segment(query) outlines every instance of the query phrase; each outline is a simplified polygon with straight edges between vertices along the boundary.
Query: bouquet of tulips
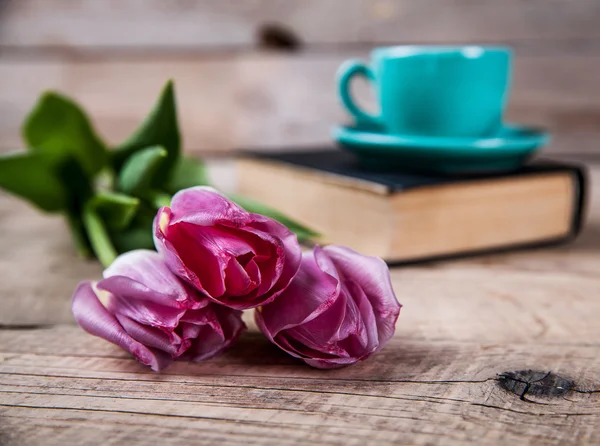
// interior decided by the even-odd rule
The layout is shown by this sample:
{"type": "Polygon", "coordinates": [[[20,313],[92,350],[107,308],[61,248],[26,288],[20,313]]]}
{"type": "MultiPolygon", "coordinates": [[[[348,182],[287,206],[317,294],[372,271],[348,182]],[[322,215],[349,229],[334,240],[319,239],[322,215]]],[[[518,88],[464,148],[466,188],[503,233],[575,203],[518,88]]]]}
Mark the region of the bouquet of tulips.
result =
{"type": "Polygon", "coordinates": [[[173,83],[168,81],[150,114],[130,137],[111,149],[98,135],[82,108],[66,97],[52,92],[43,95],[25,121],[22,134],[29,150],[0,156],[0,187],[31,202],[43,211],[62,213],[69,224],[76,247],[82,256],[95,256],[106,268],[99,282],[83,281],[74,292],[72,309],[77,322],[89,333],[100,336],[130,352],[141,362],[158,372],[175,359],[198,361],[218,355],[235,342],[245,328],[241,315],[243,310],[254,309],[257,326],[275,345],[313,366],[323,368],[340,367],[369,357],[392,337],[400,309],[390,283],[389,270],[381,259],[363,256],[347,248],[334,246],[318,247],[303,253],[298,242],[318,236],[314,231],[247,197],[227,197],[207,186],[207,177],[201,160],[182,157],[173,83]]]}

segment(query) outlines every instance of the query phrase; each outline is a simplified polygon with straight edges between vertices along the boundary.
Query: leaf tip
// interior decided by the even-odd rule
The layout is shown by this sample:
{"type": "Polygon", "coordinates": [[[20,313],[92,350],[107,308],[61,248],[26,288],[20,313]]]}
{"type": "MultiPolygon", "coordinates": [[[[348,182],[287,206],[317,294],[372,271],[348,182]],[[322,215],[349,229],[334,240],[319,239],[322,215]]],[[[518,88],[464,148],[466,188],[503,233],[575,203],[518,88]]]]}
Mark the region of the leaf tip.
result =
{"type": "Polygon", "coordinates": [[[174,98],[175,94],[175,86],[174,81],[171,77],[170,80],[169,78],[163,87],[161,93],[161,97],[165,98],[169,97],[170,98],[174,98]]]}
{"type": "Polygon", "coordinates": [[[42,104],[48,102],[58,102],[63,103],[74,104],[74,101],[64,94],[54,90],[44,90],[38,99],[38,103],[42,104]]]}

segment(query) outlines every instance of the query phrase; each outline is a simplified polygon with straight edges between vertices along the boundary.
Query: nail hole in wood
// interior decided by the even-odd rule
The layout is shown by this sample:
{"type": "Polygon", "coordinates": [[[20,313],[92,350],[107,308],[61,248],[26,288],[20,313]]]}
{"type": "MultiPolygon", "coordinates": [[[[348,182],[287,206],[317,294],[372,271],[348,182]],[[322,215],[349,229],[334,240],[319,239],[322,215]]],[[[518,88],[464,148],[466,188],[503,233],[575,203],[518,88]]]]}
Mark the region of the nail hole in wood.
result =
{"type": "Polygon", "coordinates": [[[299,37],[288,27],[284,25],[275,23],[271,23],[260,26],[257,33],[257,42],[259,47],[263,49],[287,52],[295,52],[301,49],[302,43],[299,37]]]}

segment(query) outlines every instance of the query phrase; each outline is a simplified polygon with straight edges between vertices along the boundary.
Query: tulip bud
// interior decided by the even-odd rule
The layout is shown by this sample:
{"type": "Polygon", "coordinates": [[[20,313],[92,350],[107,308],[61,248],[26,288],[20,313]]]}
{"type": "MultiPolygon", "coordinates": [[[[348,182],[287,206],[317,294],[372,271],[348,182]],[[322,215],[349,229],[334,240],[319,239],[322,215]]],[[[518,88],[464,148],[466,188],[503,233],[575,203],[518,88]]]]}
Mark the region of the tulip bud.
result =
{"type": "Polygon", "coordinates": [[[301,250],[295,235],[283,225],[265,216],[249,213],[209,187],[194,187],[178,192],[172,199],[171,207],[164,207],[159,210],[154,225],[154,235],[156,248],[164,257],[169,268],[177,275],[216,303],[240,310],[257,307],[273,301],[288,285],[298,270],[301,257],[301,250]]]}
{"type": "Polygon", "coordinates": [[[139,361],[157,371],[163,369],[174,359],[179,358],[194,361],[198,361],[216,356],[230,346],[246,327],[241,318],[241,312],[213,304],[199,292],[179,280],[166,266],[160,255],[154,251],[136,250],[120,255],[103,274],[103,279],[98,282],[85,281],[80,283],[73,296],[72,310],[76,320],[83,329],[92,334],[108,340],[134,355],[139,361]]]}
{"type": "Polygon", "coordinates": [[[401,307],[393,291],[388,267],[381,259],[362,255],[348,248],[337,246],[328,246],[323,248],[315,247],[313,251],[304,253],[299,271],[289,287],[273,302],[257,309],[255,316],[258,327],[272,342],[291,355],[301,359],[310,365],[319,368],[336,368],[363,360],[379,350],[392,338],[401,307]]]}

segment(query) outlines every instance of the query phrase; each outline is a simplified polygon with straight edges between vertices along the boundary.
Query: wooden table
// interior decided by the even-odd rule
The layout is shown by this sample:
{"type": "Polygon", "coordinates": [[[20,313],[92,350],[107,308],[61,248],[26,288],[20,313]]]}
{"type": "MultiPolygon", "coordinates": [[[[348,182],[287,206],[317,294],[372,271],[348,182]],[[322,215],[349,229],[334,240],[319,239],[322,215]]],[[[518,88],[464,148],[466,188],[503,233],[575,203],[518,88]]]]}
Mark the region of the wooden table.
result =
{"type": "MultiPolygon", "coordinates": [[[[217,359],[199,364],[177,363],[162,374],[155,374],[112,345],[85,333],[73,324],[69,306],[70,295],[79,279],[100,277],[100,266],[77,260],[60,218],[42,216],[16,199],[0,195],[0,383],[0,445],[43,445],[322,444],[364,445],[369,444],[600,444],[600,205],[600,194],[593,193],[586,229],[575,243],[566,246],[392,270],[393,283],[403,307],[396,336],[382,352],[366,362],[335,371],[313,370],[274,348],[252,328],[232,350],[217,359]],[[514,375],[510,372],[530,370],[534,373],[514,375]]],[[[592,184],[600,182],[600,165],[591,169],[592,184]]]]}

